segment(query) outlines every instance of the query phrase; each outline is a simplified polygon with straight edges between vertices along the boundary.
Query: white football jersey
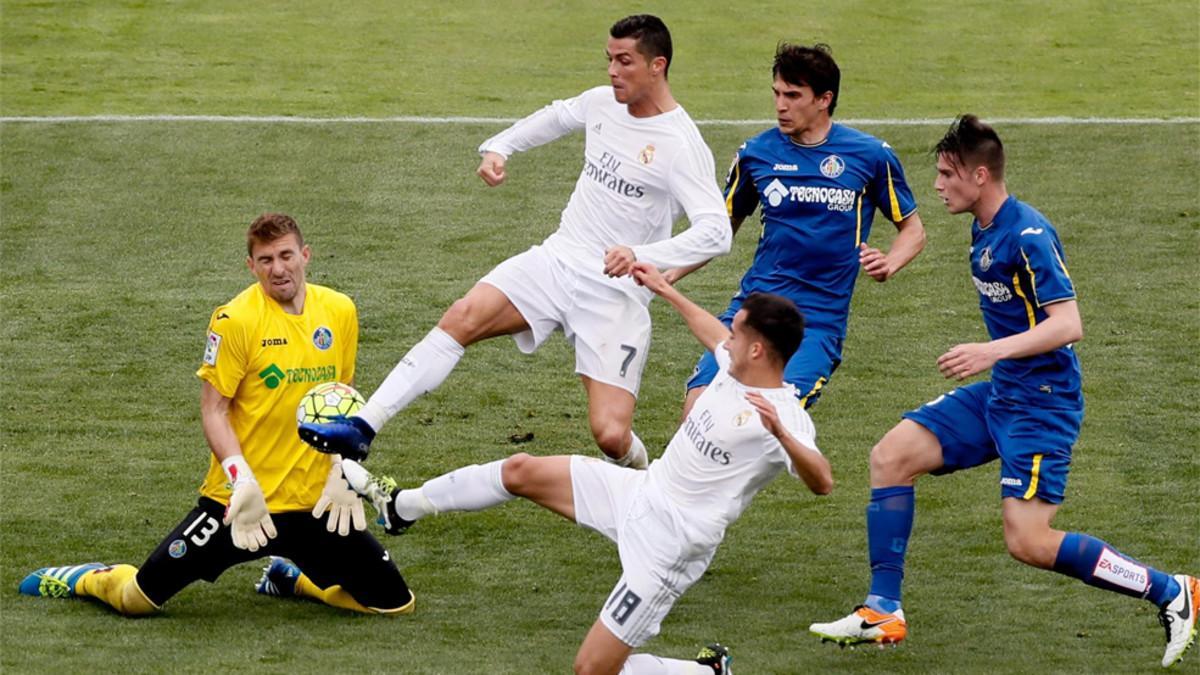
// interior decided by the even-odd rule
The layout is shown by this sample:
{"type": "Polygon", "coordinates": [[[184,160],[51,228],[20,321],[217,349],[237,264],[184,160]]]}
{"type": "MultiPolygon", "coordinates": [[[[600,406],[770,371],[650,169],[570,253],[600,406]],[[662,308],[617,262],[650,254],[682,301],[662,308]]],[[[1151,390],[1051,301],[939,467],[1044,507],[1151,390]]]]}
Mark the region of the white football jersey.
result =
{"type": "Polygon", "coordinates": [[[797,474],[783,446],[762,424],[759,414],[745,397],[748,392],[757,391],[776,407],[782,424],[796,440],[817,452],[813,422],[797,398],[791,385],[767,389],[744,386],[729,374],[730,357],[722,342],[714,351],[720,371],[698,399],[662,456],[648,467],[648,485],[660,490],[678,506],[692,541],[719,542],[727,526],[737,519],[756,494],[782,470],[797,474]]]}
{"type": "Polygon", "coordinates": [[[562,212],[559,228],[543,244],[557,255],[598,274],[602,271],[604,251],[615,245],[631,246],[638,258],[663,268],[694,264],[728,252],[732,236],[724,201],[716,184],[713,157],[691,118],[682,107],[644,119],[631,116],[626,105],[616,101],[611,86],[593,88],[573,98],[557,101],[481,144],[479,152],[492,151],[505,156],[537,146],[582,128],[586,132],[583,167],[567,206],[562,212]],[[686,213],[693,227],[672,239],[672,224],[686,213]]]}

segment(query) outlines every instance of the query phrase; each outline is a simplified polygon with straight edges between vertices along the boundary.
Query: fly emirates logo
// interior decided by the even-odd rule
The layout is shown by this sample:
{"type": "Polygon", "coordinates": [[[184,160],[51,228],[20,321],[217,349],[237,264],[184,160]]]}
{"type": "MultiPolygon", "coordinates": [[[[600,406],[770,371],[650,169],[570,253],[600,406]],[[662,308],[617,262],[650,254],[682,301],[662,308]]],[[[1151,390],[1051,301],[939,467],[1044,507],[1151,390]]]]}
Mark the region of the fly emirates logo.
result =
{"type": "Polygon", "coordinates": [[[697,452],[708,459],[720,465],[729,465],[731,461],[731,456],[729,452],[722,449],[706,438],[707,434],[711,432],[714,425],[712,414],[710,410],[704,410],[697,419],[690,415],[686,419],[683,429],[684,434],[692,443],[697,452]]]}
{"type": "Polygon", "coordinates": [[[603,152],[598,165],[589,157],[585,157],[585,162],[583,173],[590,178],[609,190],[626,197],[639,198],[644,197],[645,187],[628,182],[618,174],[622,163],[609,152],[603,152]]]}

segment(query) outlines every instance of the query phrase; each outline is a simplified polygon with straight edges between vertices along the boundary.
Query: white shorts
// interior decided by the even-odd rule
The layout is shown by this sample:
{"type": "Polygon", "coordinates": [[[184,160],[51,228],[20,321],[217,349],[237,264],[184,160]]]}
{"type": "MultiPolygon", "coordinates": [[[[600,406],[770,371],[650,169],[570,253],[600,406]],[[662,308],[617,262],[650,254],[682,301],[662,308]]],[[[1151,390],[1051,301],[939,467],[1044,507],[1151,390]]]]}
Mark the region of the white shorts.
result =
{"type": "Polygon", "coordinates": [[[647,486],[647,472],[620,467],[592,457],[573,456],[570,461],[576,523],[601,533],[617,543],[623,572],[600,613],[600,619],[613,635],[634,649],[658,634],[662,622],[675,602],[706,570],[717,548],[715,543],[695,545],[684,535],[678,511],[656,490],[647,486]]]}
{"type": "Polygon", "coordinates": [[[650,292],[638,287],[629,278],[611,279],[574,268],[541,245],[502,262],[479,281],[499,289],[518,310],[530,328],[513,336],[519,348],[524,353],[532,353],[557,329],[561,329],[576,351],[576,372],[597,381],[625,389],[637,396],[650,342],[651,326],[648,306],[650,292]]]}

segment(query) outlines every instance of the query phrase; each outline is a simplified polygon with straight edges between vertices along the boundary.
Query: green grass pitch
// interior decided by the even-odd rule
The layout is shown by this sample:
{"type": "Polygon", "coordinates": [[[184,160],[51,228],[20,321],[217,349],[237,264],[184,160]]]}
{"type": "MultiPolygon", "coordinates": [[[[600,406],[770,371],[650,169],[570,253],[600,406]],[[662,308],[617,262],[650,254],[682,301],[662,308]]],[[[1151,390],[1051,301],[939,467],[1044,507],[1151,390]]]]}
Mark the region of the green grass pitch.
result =
{"type": "MultiPolygon", "coordinates": [[[[530,673],[564,671],[617,576],[617,552],[607,541],[527,504],[430,519],[387,545],[419,597],[414,616],[382,620],[253,594],[259,568],[247,564],[185,590],[156,619],[123,620],[95,603],[24,598],[17,582],[34,567],[95,560],[138,563],[191,506],[209,454],[199,426],[197,368],[209,311],[252,281],[243,263],[245,225],[264,209],[296,215],[314,249],[309,278],[352,294],[363,318],[358,385],[370,393],[396,361],[481,274],[551,232],[578,172],[580,138],[565,139],[512,160],[508,185],[489,191],[473,175],[476,144],[499,129],[495,124],[98,122],[59,124],[3,122],[0,136],[0,670],[13,673],[63,671],[530,673]]],[[[968,110],[987,118],[1194,118],[1200,110],[1200,22],[1194,2],[771,2],[741,7],[713,1],[589,4],[551,1],[434,3],[35,2],[0,0],[0,115],[516,116],[604,81],[603,43],[609,23],[627,13],[650,10],[663,16],[675,33],[674,91],[696,119],[770,119],[769,60],[777,39],[830,42],[844,70],[838,119],[943,119],[968,110]]],[[[912,633],[899,649],[840,651],[807,636],[809,622],[839,617],[862,598],[868,581],[863,521],[869,449],[900,413],[948,390],[933,362],[951,344],[985,337],[965,263],[969,220],[947,216],[933,193],[930,148],[944,128],[927,125],[863,127],[889,141],[902,157],[929,233],[926,252],[884,286],[860,279],[843,364],[813,415],[838,483],[833,495],[818,499],[787,478],[773,483],[730,531],[707,576],[682,598],[648,651],[684,658],[713,638],[732,646],[740,673],[1123,672],[1156,668],[1163,640],[1152,607],[1012,562],[1003,549],[995,467],[920,482],[905,597],[912,633]]],[[[1086,337],[1079,345],[1089,406],[1058,527],[1088,531],[1163,570],[1200,572],[1200,149],[1200,123],[1000,124],[1010,157],[1009,187],[1057,224],[1079,292],[1086,337]]],[[[473,347],[446,384],[399,416],[379,438],[372,464],[410,485],[457,466],[525,451],[594,453],[570,350],[559,337],[528,358],[504,338],[473,347]],[[533,442],[512,446],[508,436],[529,431],[533,442]]],[[[664,304],[654,303],[655,336],[635,425],[656,456],[676,428],[683,382],[699,352],[691,336],[664,304]]],[[[683,282],[684,290],[715,312],[723,308],[754,249],[749,224],[730,255],[683,282]]],[[[702,126],[721,171],[752,125],[702,126]]],[[[891,228],[877,217],[874,244],[887,244],[891,228]]],[[[1194,672],[1200,656],[1190,652],[1180,671],[1194,672]]]]}

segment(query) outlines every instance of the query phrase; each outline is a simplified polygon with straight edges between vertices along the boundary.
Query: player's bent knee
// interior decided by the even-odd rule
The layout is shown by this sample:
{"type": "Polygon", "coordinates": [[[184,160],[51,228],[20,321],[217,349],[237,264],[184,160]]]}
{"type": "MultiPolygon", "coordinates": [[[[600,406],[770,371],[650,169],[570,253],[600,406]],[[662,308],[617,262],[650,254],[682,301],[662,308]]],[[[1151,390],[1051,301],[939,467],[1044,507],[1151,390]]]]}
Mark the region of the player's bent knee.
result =
{"type": "Polygon", "coordinates": [[[1005,531],[1005,541],[1007,549],[1011,556],[1016,560],[1023,563],[1033,565],[1032,547],[1029,546],[1029,542],[1016,532],[1005,531]]]}
{"type": "Polygon", "coordinates": [[[891,442],[886,437],[872,448],[870,455],[870,474],[876,482],[881,481],[889,484],[902,482],[906,478],[904,475],[905,459],[903,447],[891,442]]]}
{"type": "Polygon", "coordinates": [[[472,300],[468,297],[463,297],[456,301],[448,308],[436,325],[461,344],[467,344],[480,329],[481,323],[480,313],[472,300]]]}
{"type": "Polygon", "coordinates": [[[873,447],[870,456],[871,484],[876,487],[911,484],[915,479],[942,466],[941,448],[935,436],[924,428],[905,420],[891,430],[873,447]]]}
{"type": "Polygon", "coordinates": [[[1007,550],[1014,559],[1025,564],[1036,567],[1049,569],[1053,568],[1054,558],[1057,550],[1052,551],[1048,536],[1051,531],[1047,528],[1019,527],[1006,522],[1004,534],[1007,550]]]}
{"type": "Polygon", "coordinates": [[[516,495],[520,495],[531,480],[533,467],[534,457],[526,453],[516,453],[505,460],[501,467],[501,481],[505,489],[516,495]]]}
{"type": "Polygon", "coordinates": [[[619,458],[627,451],[630,440],[629,429],[623,425],[615,424],[606,424],[602,425],[594,425],[592,431],[597,446],[607,455],[611,457],[619,458]]]}

